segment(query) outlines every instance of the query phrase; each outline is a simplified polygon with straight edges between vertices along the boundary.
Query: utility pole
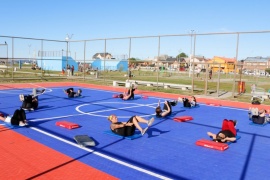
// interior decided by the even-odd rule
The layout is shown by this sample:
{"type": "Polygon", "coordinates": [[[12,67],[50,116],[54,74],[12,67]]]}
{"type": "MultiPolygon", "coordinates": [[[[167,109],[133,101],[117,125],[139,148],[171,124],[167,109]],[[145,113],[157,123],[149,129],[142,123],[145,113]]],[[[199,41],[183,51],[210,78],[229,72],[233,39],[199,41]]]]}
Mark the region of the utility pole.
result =
{"type": "Polygon", "coordinates": [[[189,64],[189,78],[191,75],[191,64],[192,50],[192,39],[194,30],[191,30],[190,33],[191,40],[190,44],[191,46],[190,51],[189,64]]]}

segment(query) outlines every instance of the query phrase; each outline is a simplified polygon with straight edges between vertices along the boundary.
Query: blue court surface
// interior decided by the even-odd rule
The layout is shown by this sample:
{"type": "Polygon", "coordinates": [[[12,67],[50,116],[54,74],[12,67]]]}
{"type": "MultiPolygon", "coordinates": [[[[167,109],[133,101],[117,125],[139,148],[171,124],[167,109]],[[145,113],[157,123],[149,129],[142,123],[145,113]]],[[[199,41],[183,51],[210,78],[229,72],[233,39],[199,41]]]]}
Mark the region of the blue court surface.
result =
{"type": "MultiPolygon", "coordinates": [[[[270,160],[270,124],[263,127],[250,125],[247,110],[221,106],[209,106],[202,104],[197,108],[183,108],[181,103],[173,107],[173,112],[171,116],[164,118],[155,118],[155,121],[144,136],[132,140],[108,134],[110,122],[106,118],[112,114],[118,115],[118,121],[127,121],[131,116],[136,115],[142,116],[147,120],[154,116],[154,111],[159,99],[163,105],[164,99],[156,97],[149,97],[145,99],[136,94],[134,100],[124,101],[118,98],[111,98],[115,92],[78,87],[72,87],[76,90],[82,89],[83,98],[69,98],[62,92],[66,87],[47,88],[45,93],[39,96],[39,108],[34,111],[26,111],[29,122],[29,127],[15,128],[13,130],[36,141],[97,169],[121,179],[244,179],[270,179],[268,164],[270,160]],[[235,143],[230,144],[228,150],[220,151],[198,146],[194,143],[201,138],[208,139],[207,132],[217,133],[221,129],[222,119],[229,119],[238,120],[237,128],[240,139],[235,143]],[[74,139],[75,135],[88,135],[96,142],[96,146],[83,148],[79,146],[74,139]],[[76,129],[68,129],[54,125],[59,121],[68,121],[81,125],[76,129]],[[177,122],[172,119],[178,116],[192,116],[194,120],[186,122],[177,122]]],[[[18,95],[31,93],[33,89],[0,90],[1,111],[8,114],[13,114],[14,110],[21,106],[18,95]]],[[[146,123],[141,125],[146,128],[146,123]]]]}

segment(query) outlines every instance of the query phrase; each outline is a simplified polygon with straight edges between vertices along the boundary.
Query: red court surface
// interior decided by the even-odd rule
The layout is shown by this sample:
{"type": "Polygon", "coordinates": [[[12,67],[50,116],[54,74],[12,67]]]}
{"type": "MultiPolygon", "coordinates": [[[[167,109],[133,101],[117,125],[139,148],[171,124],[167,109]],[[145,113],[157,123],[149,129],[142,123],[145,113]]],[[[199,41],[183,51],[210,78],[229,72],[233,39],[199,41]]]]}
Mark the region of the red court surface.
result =
{"type": "MultiPolygon", "coordinates": [[[[0,160],[0,169],[1,167],[0,179],[118,179],[114,177],[99,170],[91,167],[67,156],[46,146],[3,126],[0,126],[0,160]]],[[[108,87],[89,84],[68,82],[61,83],[57,82],[58,83],[13,84],[4,84],[0,85],[0,89],[29,88],[34,88],[38,86],[47,87],[76,86],[123,92],[123,88],[108,87]]],[[[201,103],[217,103],[223,106],[227,106],[241,108],[247,108],[251,107],[251,104],[247,103],[236,102],[203,98],[197,98],[197,101],[201,103]]],[[[171,94],[151,92],[141,91],[137,91],[137,94],[175,99],[180,96],[176,94],[171,94]]],[[[261,108],[270,109],[270,107],[265,105],[260,105],[261,108]]]]}
{"type": "Polygon", "coordinates": [[[32,140],[9,129],[2,126],[0,126],[0,136],[1,140],[0,147],[0,160],[1,158],[0,165],[1,171],[0,175],[0,179],[118,179],[98,170],[93,168],[73,159],[39,143],[32,140]]]}

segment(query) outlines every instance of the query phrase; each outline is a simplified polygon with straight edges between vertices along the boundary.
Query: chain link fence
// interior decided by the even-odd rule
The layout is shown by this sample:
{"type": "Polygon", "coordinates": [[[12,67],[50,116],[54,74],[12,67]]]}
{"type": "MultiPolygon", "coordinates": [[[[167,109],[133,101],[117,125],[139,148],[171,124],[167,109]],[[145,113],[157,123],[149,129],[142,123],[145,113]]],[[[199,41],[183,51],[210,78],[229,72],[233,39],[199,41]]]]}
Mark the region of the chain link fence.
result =
{"type": "Polygon", "coordinates": [[[232,92],[232,96],[250,91],[250,85],[254,83],[267,90],[268,86],[267,82],[269,77],[264,70],[264,76],[262,70],[269,68],[269,63],[263,64],[250,65],[248,69],[244,68],[243,60],[248,57],[254,57],[260,55],[268,58],[270,54],[264,54],[270,46],[265,47],[270,31],[237,32],[217,33],[196,33],[193,31],[188,34],[130,37],[98,39],[80,40],[58,40],[5,36],[0,36],[0,56],[0,77],[2,82],[33,81],[80,81],[108,85],[112,85],[114,81],[121,81],[132,80],[153,82],[151,87],[144,87],[147,89],[185,94],[213,95],[218,97],[228,92],[232,92]],[[225,57],[237,60],[233,64],[230,72],[224,72],[224,63],[214,62],[210,63],[204,62],[195,62],[195,54],[199,54],[206,59],[210,59],[215,56],[225,57]],[[157,85],[161,83],[167,83],[183,85],[191,85],[191,89],[185,90],[181,88],[167,88],[157,85]],[[185,68],[182,68],[183,63],[176,56],[184,51],[188,56],[185,60],[185,68]],[[75,70],[68,69],[68,65],[73,65],[75,70]],[[100,60],[99,65],[94,66],[98,58],[100,60]],[[122,66],[117,66],[118,62],[122,62],[122,66]],[[198,67],[205,67],[198,72],[198,67]],[[96,59],[95,54],[101,55],[96,59]],[[163,60],[164,55],[168,58],[163,60]]]}

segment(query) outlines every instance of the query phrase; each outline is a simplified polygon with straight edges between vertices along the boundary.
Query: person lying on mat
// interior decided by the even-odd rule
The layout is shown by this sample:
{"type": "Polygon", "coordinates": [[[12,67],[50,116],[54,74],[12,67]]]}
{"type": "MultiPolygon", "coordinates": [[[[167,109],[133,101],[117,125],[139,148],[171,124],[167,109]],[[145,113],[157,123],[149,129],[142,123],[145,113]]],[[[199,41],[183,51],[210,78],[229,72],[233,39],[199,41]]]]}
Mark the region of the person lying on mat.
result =
{"type": "Polygon", "coordinates": [[[69,88],[63,91],[68,95],[69,98],[80,97],[82,92],[81,88],[80,90],[79,88],[76,93],[73,88],[69,88]]]}
{"type": "Polygon", "coordinates": [[[178,100],[179,102],[183,102],[183,106],[186,107],[194,107],[198,104],[197,103],[195,96],[191,96],[190,98],[186,98],[186,97],[183,98],[179,97],[178,100]]]}
{"type": "Polygon", "coordinates": [[[158,105],[155,111],[156,112],[156,116],[159,117],[164,117],[168,115],[171,115],[172,111],[172,106],[176,106],[177,105],[177,101],[167,101],[167,100],[164,102],[163,111],[160,106],[160,101],[159,99],[158,105]]]}
{"type": "Polygon", "coordinates": [[[209,136],[214,140],[212,141],[224,143],[229,142],[234,142],[236,139],[236,131],[235,127],[237,122],[236,120],[230,120],[224,119],[223,122],[222,126],[222,130],[215,134],[211,132],[207,132],[208,136],[209,136]]]}
{"type": "Polygon", "coordinates": [[[116,115],[110,115],[108,118],[108,119],[111,123],[110,128],[113,133],[123,136],[130,136],[134,135],[136,127],[139,131],[140,131],[142,135],[144,135],[148,128],[150,126],[151,126],[154,121],[154,118],[149,119],[151,120],[146,120],[139,116],[133,116],[126,122],[118,122],[118,119],[116,115]],[[148,125],[148,127],[147,127],[143,129],[139,124],[140,123],[144,123],[148,125]]]}
{"type": "Polygon", "coordinates": [[[134,99],[134,92],[136,89],[136,87],[134,87],[133,83],[128,90],[127,94],[125,90],[125,93],[124,91],[123,98],[121,99],[126,100],[134,99]]]}
{"type": "Polygon", "coordinates": [[[249,119],[253,121],[253,123],[258,124],[264,124],[270,122],[269,113],[264,109],[260,109],[260,110],[257,108],[249,108],[249,119]]]}
{"type": "Polygon", "coordinates": [[[0,116],[0,120],[10,123],[13,125],[17,125],[22,126],[28,125],[27,123],[25,111],[22,109],[18,109],[14,112],[13,116],[8,116],[4,117],[0,116]]]}
{"type": "Polygon", "coordinates": [[[38,97],[30,94],[31,95],[25,95],[21,94],[20,93],[19,98],[22,102],[22,104],[21,108],[25,110],[33,110],[38,108],[38,97]]]}

